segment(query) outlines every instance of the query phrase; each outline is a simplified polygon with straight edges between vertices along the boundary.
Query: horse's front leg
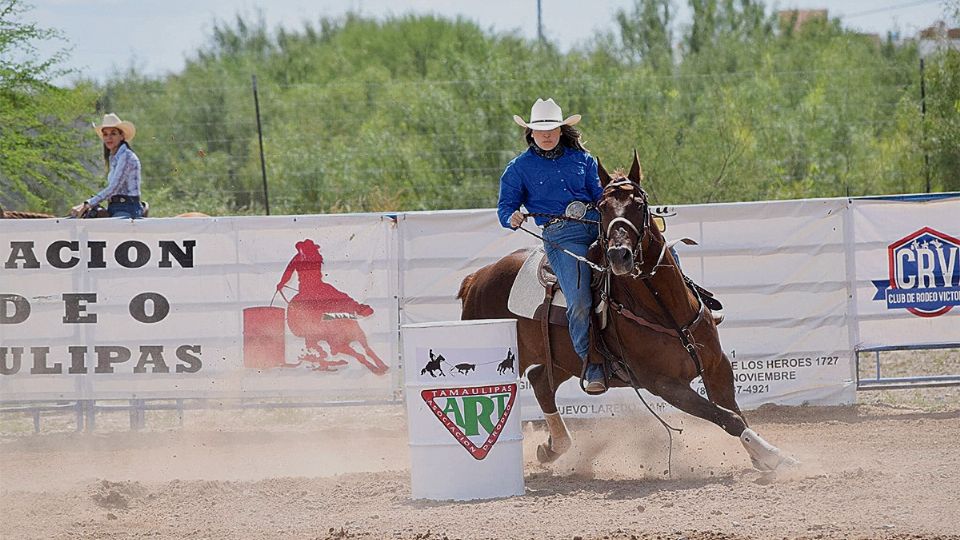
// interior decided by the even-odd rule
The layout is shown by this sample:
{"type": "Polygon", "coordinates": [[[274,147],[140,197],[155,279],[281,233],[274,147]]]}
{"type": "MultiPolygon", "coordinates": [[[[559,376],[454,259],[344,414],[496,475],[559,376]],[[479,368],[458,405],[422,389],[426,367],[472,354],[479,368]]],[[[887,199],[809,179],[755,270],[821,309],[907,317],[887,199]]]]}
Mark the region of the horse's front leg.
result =
{"type": "Polygon", "coordinates": [[[719,426],[731,435],[738,437],[746,450],[755,468],[762,471],[773,471],[782,465],[791,466],[800,463],[795,459],[786,455],[778,448],[770,444],[748,427],[741,415],[709,401],[701,396],[686,383],[678,379],[661,378],[649,389],[672,405],[685,412],[712,422],[719,426]]]}
{"type": "MultiPolygon", "coordinates": [[[[572,444],[572,439],[562,418],[556,407],[555,395],[556,389],[551,387],[543,365],[537,365],[529,370],[527,375],[544,416],[550,434],[548,440],[537,447],[537,458],[542,464],[554,461],[570,448],[572,444]]],[[[559,386],[569,375],[555,380],[555,384],[559,386]]],[[[555,373],[555,377],[559,374],[555,373]]]]}

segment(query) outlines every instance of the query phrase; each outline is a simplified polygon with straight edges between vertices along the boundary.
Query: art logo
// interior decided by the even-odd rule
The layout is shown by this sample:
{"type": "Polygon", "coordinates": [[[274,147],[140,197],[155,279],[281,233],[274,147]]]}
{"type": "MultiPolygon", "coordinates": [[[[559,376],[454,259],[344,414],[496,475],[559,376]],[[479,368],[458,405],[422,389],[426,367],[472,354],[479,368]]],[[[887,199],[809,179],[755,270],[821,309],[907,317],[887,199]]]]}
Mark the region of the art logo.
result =
{"type": "Polygon", "coordinates": [[[887,309],[906,309],[917,316],[934,317],[945,314],[960,303],[960,240],[930,228],[926,227],[888,245],[889,279],[872,281],[877,288],[874,301],[886,300],[887,309]]]}
{"type": "Polygon", "coordinates": [[[517,390],[517,383],[455,388],[429,389],[421,391],[421,396],[435,416],[464,448],[477,460],[483,460],[495,444],[504,428],[514,406],[517,390]]]}

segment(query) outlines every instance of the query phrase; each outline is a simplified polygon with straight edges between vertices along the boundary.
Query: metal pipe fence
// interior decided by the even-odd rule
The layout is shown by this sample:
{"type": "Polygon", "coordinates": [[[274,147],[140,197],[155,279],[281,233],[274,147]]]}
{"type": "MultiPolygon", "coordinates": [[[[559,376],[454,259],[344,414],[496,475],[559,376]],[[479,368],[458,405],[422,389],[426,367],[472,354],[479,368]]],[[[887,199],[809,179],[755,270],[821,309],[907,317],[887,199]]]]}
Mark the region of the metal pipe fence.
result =
{"type": "Polygon", "coordinates": [[[856,356],[857,389],[863,391],[960,386],[960,344],[956,343],[940,344],[867,347],[857,349],[856,356]],[[946,353],[949,357],[940,369],[955,372],[933,374],[920,372],[937,371],[936,366],[925,366],[923,361],[914,361],[910,367],[904,366],[902,362],[890,362],[885,366],[883,354],[900,351],[953,351],[946,353]],[[874,373],[872,377],[865,377],[870,370],[874,373]]]}
{"type": "Polygon", "coordinates": [[[42,429],[42,419],[46,413],[73,413],[76,432],[92,432],[96,430],[98,413],[125,411],[129,413],[129,422],[130,430],[140,430],[147,426],[147,411],[176,411],[177,423],[182,428],[186,411],[213,410],[258,410],[326,408],[387,405],[402,405],[401,399],[376,400],[310,401],[288,401],[196,398],[186,399],[175,399],[86,400],[80,400],[56,402],[44,401],[0,401],[0,414],[9,415],[21,414],[32,417],[34,433],[40,433],[42,429]]]}

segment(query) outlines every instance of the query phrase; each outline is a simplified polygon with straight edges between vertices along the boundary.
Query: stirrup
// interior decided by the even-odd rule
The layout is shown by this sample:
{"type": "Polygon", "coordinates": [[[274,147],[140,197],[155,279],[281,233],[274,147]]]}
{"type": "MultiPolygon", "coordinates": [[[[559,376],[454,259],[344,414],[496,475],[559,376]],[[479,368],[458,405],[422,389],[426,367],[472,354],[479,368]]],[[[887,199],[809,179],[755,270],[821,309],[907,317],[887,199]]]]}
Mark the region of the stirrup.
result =
{"type": "Polygon", "coordinates": [[[720,311],[715,312],[711,311],[711,315],[714,322],[715,326],[719,326],[723,321],[725,317],[724,312],[720,311]]]}

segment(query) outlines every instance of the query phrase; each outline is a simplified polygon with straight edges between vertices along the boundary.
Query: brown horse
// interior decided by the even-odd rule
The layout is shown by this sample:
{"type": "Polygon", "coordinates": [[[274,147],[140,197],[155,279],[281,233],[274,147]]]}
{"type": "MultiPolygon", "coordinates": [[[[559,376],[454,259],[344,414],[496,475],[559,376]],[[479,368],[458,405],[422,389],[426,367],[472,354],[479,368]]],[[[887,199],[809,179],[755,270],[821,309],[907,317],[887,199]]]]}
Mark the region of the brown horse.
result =
{"type": "MultiPolygon", "coordinates": [[[[0,219],[29,219],[56,218],[57,216],[43,213],[5,210],[0,205],[0,219]]],[[[209,217],[209,215],[201,212],[188,212],[179,214],[173,217],[187,218],[209,217]]],[[[106,209],[99,208],[97,218],[107,217],[106,209]]],[[[148,217],[149,206],[144,202],[144,217],[148,217]]]]}
{"type": "MultiPolygon", "coordinates": [[[[601,267],[601,292],[594,293],[607,313],[607,326],[593,334],[590,354],[608,358],[607,369],[610,386],[644,388],[680,410],[715,423],[731,435],[739,437],[756,468],[771,471],[782,465],[797,463],[758,436],[748,425],[736,402],[732,365],[722,350],[713,318],[696,293],[688,288],[662,234],[655,225],[644,190],[639,159],[635,151],[633,164],[627,176],[618,171],[611,177],[597,161],[603,193],[597,207],[600,212],[600,239],[590,249],[589,258],[601,267]],[[689,384],[701,375],[709,399],[700,396],[689,384]]],[[[561,382],[580,375],[581,365],[565,327],[549,325],[549,344],[545,343],[540,321],[519,317],[507,309],[508,294],[528,252],[522,249],[464,278],[458,296],[462,301],[462,319],[517,318],[520,373],[532,366],[527,375],[546,420],[550,435],[546,443],[539,445],[537,453],[540,462],[553,461],[573,444],[556,406],[555,393],[561,382]],[[549,366],[548,350],[552,352],[553,366],[549,366]]]]}
{"type": "Polygon", "coordinates": [[[0,206],[0,219],[33,219],[52,218],[57,217],[52,215],[43,213],[6,210],[0,206]]]}

